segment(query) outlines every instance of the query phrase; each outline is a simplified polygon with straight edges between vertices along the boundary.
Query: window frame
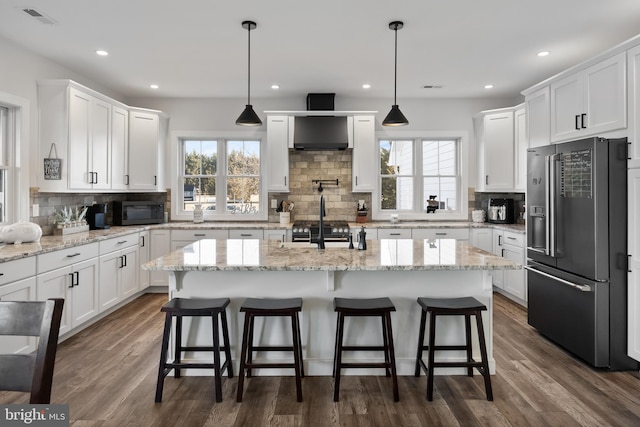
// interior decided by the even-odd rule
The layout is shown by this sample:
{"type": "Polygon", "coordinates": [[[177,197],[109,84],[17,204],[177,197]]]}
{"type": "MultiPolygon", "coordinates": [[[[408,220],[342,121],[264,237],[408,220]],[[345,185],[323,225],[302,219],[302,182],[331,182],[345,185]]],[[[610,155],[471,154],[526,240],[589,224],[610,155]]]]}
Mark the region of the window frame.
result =
{"type": "Polygon", "coordinates": [[[373,220],[389,220],[390,214],[398,214],[400,220],[423,220],[432,221],[455,220],[468,220],[468,186],[470,171],[468,165],[469,135],[467,131],[385,131],[376,133],[375,146],[376,154],[375,189],[372,195],[372,205],[371,212],[373,220]],[[425,176],[422,169],[422,140],[456,140],[458,145],[457,162],[457,167],[459,179],[458,184],[458,202],[460,207],[457,211],[438,210],[434,213],[427,214],[423,206],[422,196],[425,176]],[[413,140],[413,177],[414,181],[413,190],[413,209],[409,211],[405,210],[381,210],[380,205],[381,178],[380,163],[380,152],[379,148],[381,140],[413,140]]]}
{"type": "Polygon", "coordinates": [[[262,131],[243,131],[211,132],[183,131],[174,131],[171,138],[174,143],[175,148],[172,152],[172,162],[174,166],[171,181],[171,220],[189,221],[193,220],[193,212],[184,210],[183,193],[184,189],[183,160],[183,140],[217,140],[217,161],[216,188],[226,193],[226,173],[227,141],[252,140],[260,142],[260,170],[259,174],[260,184],[260,199],[265,202],[264,208],[259,214],[234,214],[234,213],[203,210],[205,221],[268,221],[268,199],[266,176],[267,159],[266,140],[266,132],[262,131]]]}

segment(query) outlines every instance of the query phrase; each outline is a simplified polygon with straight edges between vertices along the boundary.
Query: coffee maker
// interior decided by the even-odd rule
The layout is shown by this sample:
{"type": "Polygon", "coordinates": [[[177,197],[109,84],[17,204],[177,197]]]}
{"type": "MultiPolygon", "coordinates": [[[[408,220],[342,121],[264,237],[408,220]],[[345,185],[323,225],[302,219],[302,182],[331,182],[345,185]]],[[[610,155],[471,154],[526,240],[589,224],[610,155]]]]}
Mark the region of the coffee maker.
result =
{"type": "Polygon", "coordinates": [[[91,230],[105,229],[109,229],[109,225],[107,225],[107,203],[102,203],[89,206],[87,212],[87,221],[89,225],[91,230]]]}
{"type": "Polygon", "coordinates": [[[514,206],[514,200],[505,198],[489,198],[487,217],[489,223],[513,224],[515,215],[514,206]]]}

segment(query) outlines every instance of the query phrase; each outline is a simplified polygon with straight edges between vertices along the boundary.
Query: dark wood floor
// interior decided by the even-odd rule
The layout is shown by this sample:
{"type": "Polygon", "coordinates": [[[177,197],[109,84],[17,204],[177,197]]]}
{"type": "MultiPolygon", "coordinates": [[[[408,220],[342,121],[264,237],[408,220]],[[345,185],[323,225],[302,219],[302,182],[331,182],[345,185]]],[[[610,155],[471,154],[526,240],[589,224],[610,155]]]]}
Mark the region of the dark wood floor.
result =
{"type": "MultiPolygon", "coordinates": [[[[304,403],[296,403],[293,377],[257,377],[248,379],[243,404],[235,401],[237,378],[223,380],[224,402],[214,403],[213,380],[200,377],[166,378],[163,403],[153,403],[163,318],[158,308],[167,300],[165,295],[147,294],[63,343],[59,347],[51,403],[68,403],[73,426],[341,426],[640,426],[640,375],[636,372],[604,372],[591,369],[546,340],[527,325],[525,310],[501,296],[496,294],[494,317],[494,354],[498,369],[492,379],[495,401],[486,402],[481,376],[436,376],[434,402],[425,401],[426,379],[407,376],[399,378],[401,402],[393,403],[391,388],[386,377],[343,377],[340,403],[332,402],[332,379],[327,377],[308,377],[303,380],[304,403]]],[[[26,394],[0,393],[0,403],[27,403],[26,394]]]]}

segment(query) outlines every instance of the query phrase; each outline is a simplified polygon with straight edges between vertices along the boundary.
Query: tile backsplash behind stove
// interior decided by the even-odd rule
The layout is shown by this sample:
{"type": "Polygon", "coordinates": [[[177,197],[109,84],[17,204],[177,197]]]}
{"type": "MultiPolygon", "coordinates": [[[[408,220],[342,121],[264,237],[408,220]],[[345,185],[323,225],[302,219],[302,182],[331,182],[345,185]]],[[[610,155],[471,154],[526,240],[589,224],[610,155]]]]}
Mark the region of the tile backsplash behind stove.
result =
{"type": "MultiPolygon", "coordinates": [[[[352,149],[343,151],[291,151],[289,155],[289,193],[269,193],[269,200],[275,199],[279,201],[288,200],[293,202],[295,206],[291,214],[291,221],[298,220],[317,220],[319,216],[319,204],[320,194],[325,196],[326,220],[342,220],[355,222],[358,200],[365,200],[366,206],[371,207],[371,193],[352,193],[352,149]],[[323,183],[323,193],[317,192],[318,186],[311,181],[318,180],[338,180],[337,186],[333,183],[323,183]]],[[[279,214],[273,209],[269,209],[269,222],[279,222],[279,214]]]]}

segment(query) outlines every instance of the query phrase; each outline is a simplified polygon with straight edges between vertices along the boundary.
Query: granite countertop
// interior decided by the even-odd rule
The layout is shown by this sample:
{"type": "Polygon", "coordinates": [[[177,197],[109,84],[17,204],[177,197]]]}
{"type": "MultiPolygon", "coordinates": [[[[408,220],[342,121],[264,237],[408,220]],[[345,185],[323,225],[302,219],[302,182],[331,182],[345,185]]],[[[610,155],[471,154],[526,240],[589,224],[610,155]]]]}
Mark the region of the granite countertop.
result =
{"type": "Polygon", "coordinates": [[[521,269],[522,265],[474,247],[465,242],[452,239],[431,240],[389,239],[367,241],[367,251],[349,250],[345,244],[337,244],[333,247],[328,242],[326,250],[319,252],[315,244],[296,242],[285,242],[250,239],[246,240],[232,239],[227,240],[205,239],[189,245],[170,254],[144,264],[142,268],[146,270],[185,271],[367,271],[444,270],[500,270],[521,269]]]}

